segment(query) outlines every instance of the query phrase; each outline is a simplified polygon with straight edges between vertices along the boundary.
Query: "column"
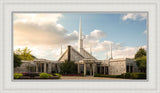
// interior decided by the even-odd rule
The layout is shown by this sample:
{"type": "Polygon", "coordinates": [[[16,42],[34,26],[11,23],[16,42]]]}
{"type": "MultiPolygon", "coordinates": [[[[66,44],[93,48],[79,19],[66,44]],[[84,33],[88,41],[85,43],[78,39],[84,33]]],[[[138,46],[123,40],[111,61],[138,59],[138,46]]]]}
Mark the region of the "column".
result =
{"type": "Polygon", "coordinates": [[[92,64],[93,71],[93,75],[94,77],[95,69],[95,64],[92,64]]]}
{"type": "Polygon", "coordinates": [[[58,69],[58,73],[60,73],[60,64],[57,64],[58,69]]]}
{"type": "Polygon", "coordinates": [[[78,65],[78,73],[80,73],[80,64],[76,64],[78,65]]]}
{"type": "Polygon", "coordinates": [[[36,72],[38,72],[38,63],[36,63],[36,72]]]}
{"type": "Polygon", "coordinates": [[[28,72],[30,72],[30,64],[28,64],[28,72]]]}
{"type": "Polygon", "coordinates": [[[134,74],[134,65],[132,65],[132,71],[134,74]]]}
{"type": "Polygon", "coordinates": [[[42,72],[42,63],[40,63],[40,72],[42,72]]]}
{"type": "Polygon", "coordinates": [[[94,68],[95,68],[94,72],[97,73],[97,64],[94,64],[94,68]]]}
{"type": "Polygon", "coordinates": [[[101,66],[100,65],[100,75],[102,72],[101,66]]]}
{"type": "Polygon", "coordinates": [[[84,62],[84,76],[86,76],[86,64],[84,62]]]}
{"type": "Polygon", "coordinates": [[[129,73],[130,71],[130,61],[129,63],[129,73]]]}
{"type": "Polygon", "coordinates": [[[48,63],[48,73],[51,73],[51,69],[52,63],[48,63]]]}
{"type": "Polygon", "coordinates": [[[104,65],[104,76],[106,74],[106,70],[104,65]]]}
{"type": "Polygon", "coordinates": [[[46,72],[46,63],[44,63],[44,72],[46,72]]]}
{"type": "Polygon", "coordinates": [[[92,74],[92,64],[90,64],[90,77],[92,74]]]}

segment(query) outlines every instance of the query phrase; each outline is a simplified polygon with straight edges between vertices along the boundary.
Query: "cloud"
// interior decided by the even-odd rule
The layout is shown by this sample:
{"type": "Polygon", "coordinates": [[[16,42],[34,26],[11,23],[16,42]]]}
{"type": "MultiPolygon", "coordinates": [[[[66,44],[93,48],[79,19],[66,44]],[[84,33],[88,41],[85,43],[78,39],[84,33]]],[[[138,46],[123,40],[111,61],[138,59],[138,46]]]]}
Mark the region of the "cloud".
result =
{"type": "Polygon", "coordinates": [[[83,41],[84,41],[84,47],[87,47],[94,46],[98,45],[100,41],[98,40],[102,40],[101,39],[106,37],[107,35],[104,31],[98,30],[96,29],[92,31],[92,33],[91,31],[89,35],[85,35],[85,37],[83,41]]]}
{"type": "Polygon", "coordinates": [[[73,42],[78,40],[78,32],[76,31],[74,31],[70,33],[63,27],[63,25],[57,23],[58,19],[62,17],[64,17],[60,14],[15,14],[14,17],[14,24],[13,28],[14,32],[14,49],[27,47],[32,50],[32,52],[35,56],[39,58],[56,59],[57,55],[58,52],[59,54],[61,44],[65,45],[64,46],[69,44],[73,42]]]}
{"type": "Polygon", "coordinates": [[[94,32],[93,30],[87,38],[92,39],[100,39],[104,37],[106,37],[106,33],[100,30],[94,30],[94,32]]]}
{"type": "Polygon", "coordinates": [[[122,20],[124,20],[124,21],[129,19],[132,20],[146,20],[147,18],[147,13],[129,13],[127,14],[126,14],[122,16],[122,20]]]}
{"type": "Polygon", "coordinates": [[[48,45],[53,47],[61,43],[66,44],[76,40],[78,36],[78,32],[77,31],[73,31],[73,33],[68,33],[68,32],[61,24],[57,24],[56,21],[59,20],[57,19],[63,15],[59,14],[55,14],[57,15],[50,14],[52,15],[46,14],[40,14],[32,15],[34,14],[23,15],[19,14],[21,15],[14,15],[16,16],[16,20],[14,22],[14,45],[20,45],[18,46],[25,45],[30,45],[37,46],[48,45]],[[33,21],[31,20],[34,19],[33,21]],[[23,21],[26,20],[25,22],[23,21]]]}
{"type": "Polygon", "coordinates": [[[116,50],[113,51],[113,57],[116,58],[134,58],[134,56],[139,49],[140,48],[144,48],[146,51],[147,46],[145,44],[144,46],[138,47],[129,47],[127,46],[122,49],[116,50]]]}
{"type": "MultiPolygon", "coordinates": [[[[41,13],[39,14],[15,14],[14,17],[14,24],[13,28],[14,32],[14,50],[18,48],[24,49],[22,48],[27,47],[32,50],[32,54],[36,56],[38,58],[43,58],[47,59],[56,60],[60,57],[61,47],[62,44],[63,50],[62,49],[63,53],[69,44],[70,45],[74,47],[76,50],[78,47],[78,31],[75,30],[72,32],[67,31],[63,25],[57,23],[58,20],[64,16],[61,14],[45,14],[41,13]]],[[[83,39],[84,44],[83,44],[85,49],[88,51],[90,50],[90,47],[92,47],[92,51],[95,56],[97,57],[102,56],[106,56],[101,54],[103,54],[107,51],[105,50],[110,50],[110,47],[111,43],[112,43],[113,53],[113,57],[117,58],[120,57],[125,57],[125,56],[129,57],[133,57],[134,54],[137,49],[138,48],[132,47],[126,47],[119,43],[112,42],[113,41],[101,40],[107,37],[107,33],[104,32],[104,31],[97,29],[95,29],[87,35],[84,35],[84,41],[83,39]]],[[[125,18],[126,21],[128,18],[125,18]]],[[[131,18],[131,17],[129,18],[130,20],[131,18]]]]}
{"type": "Polygon", "coordinates": [[[34,23],[40,25],[51,23],[56,23],[57,22],[59,18],[63,17],[63,15],[59,13],[50,14],[48,13],[37,13],[39,14],[31,13],[26,13],[28,14],[22,13],[23,14],[19,13],[15,13],[14,16],[14,23],[16,21],[25,22],[34,23]]]}

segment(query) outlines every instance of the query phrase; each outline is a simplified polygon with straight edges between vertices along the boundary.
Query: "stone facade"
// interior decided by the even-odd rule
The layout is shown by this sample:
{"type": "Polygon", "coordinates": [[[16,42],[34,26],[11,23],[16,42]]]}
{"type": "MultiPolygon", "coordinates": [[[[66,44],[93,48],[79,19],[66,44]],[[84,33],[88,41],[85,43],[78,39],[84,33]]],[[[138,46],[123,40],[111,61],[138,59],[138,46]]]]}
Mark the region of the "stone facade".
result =
{"type": "Polygon", "coordinates": [[[77,72],[80,73],[84,73],[86,75],[94,75],[94,73],[104,74],[109,75],[120,75],[127,72],[139,72],[134,59],[125,58],[117,59],[102,60],[98,60],[91,55],[91,54],[84,50],[82,53],[84,53],[84,55],[80,54],[80,53],[70,46],[68,46],[68,48],[60,58],[58,61],[51,61],[43,59],[36,59],[32,61],[21,61],[23,62],[21,66],[14,69],[15,73],[35,72],[44,72],[49,73],[54,72],[59,73],[60,71],[60,64],[66,60],[70,61],[74,61],[77,65],[78,69],[77,72]],[[85,54],[85,58],[84,56],[85,54]]]}
{"type": "Polygon", "coordinates": [[[126,59],[111,59],[109,63],[109,75],[120,75],[124,73],[126,73],[126,59]]]}
{"type": "Polygon", "coordinates": [[[30,72],[29,69],[30,65],[30,61],[22,61],[22,63],[20,67],[18,67],[14,68],[14,73],[21,73],[30,72]]]}

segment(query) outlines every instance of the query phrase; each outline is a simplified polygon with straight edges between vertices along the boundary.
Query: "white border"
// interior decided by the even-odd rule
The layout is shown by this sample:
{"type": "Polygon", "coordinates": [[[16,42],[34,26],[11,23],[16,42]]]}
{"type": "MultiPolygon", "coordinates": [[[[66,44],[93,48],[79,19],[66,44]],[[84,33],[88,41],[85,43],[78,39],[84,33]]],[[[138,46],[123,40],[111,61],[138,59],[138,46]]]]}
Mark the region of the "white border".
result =
{"type": "Polygon", "coordinates": [[[11,0],[13,1],[7,0],[4,1],[2,0],[0,4],[1,6],[1,23],[0,21],[1,25],[0,40],[3,42],[0,42],[1,46],[0,50],[2,51],[0,55],[1,59],[0,66],[0,73],[1,77],[0,82],[1,82],[0,87],[1,92],[52,92],[54,91],[59,92],[57,91],[66,92],[83,92],[109,92],[151,92],[160,92],[159,83],[160,85],[159,76],[159,66],[160,68],[159,63],[160,61],[158,57],[159,51],[159,42],[160,38],[159,33],[159,28],[158,28],[160,20],[159,19],[159,1],[147,0],[128,1],[122,0],[124,1],[111,0],[107,1],[103,0],[82,0],[78,1],[72,0],[51,0],[53,1],[48,0],[42,1],[43,0],[36,1],[38,0],[27,0],[29,1],[21,0],[11,0]],[[34,81],[24,82],[13,82],[11,78],[11,67],[12,69],[11,63],[12,47],[11,49],[12,44],[11,21],[11,15],[13,11],[52,11],[57,12],[61,11],[66,12],[74,12],[72,11],[81,12],[89,12],[87,11],[94,12],[112,12],[121,11],[125,12],[129,11],[134,12],[140,12],[144,11],[149,13],[149,65],[148,63],[149,69],[149,78],[148,82],[130,81],[125,82],[123,81],[117,81],[97,82],[93,82],[89,81],[81,82],[76,81],[72,82],[56,82],[52,81],[43,82],[45,81],[38,82],[34,81]]]}

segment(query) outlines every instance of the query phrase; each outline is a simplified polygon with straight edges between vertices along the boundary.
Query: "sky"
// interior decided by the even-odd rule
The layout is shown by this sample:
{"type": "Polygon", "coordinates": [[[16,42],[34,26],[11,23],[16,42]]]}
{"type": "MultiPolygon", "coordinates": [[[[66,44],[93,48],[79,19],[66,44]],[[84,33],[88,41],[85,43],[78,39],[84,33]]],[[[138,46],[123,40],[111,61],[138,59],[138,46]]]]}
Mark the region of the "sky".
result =
{"type": "Polygon", "coordinates": [[[84,49],[90,53],[90,48],[92,51],[92,55],[96,57],[97,59],[102,60],[108,59],[110,56],[110,48],[112,43],[112,54],[113,58],[133,58],[138,49],[141,47],[146,49],[147,45],[147,13],[13,13],[13,22],[14,44],[14,51],[19,48],[22,49],[28,47],[32,52],[30,53],[39,58],[51,60],[57,60],[61,55],[61,46],[64,53],[68,45],[70,45],[77,50],[78,44],[79,22],[81,16],[81,23],[83,38],[83,45],[84,49]]]}

